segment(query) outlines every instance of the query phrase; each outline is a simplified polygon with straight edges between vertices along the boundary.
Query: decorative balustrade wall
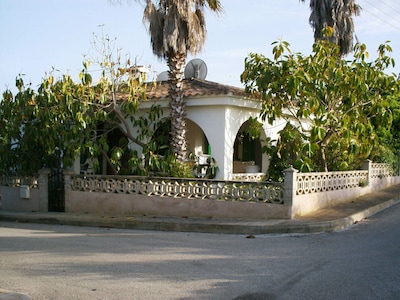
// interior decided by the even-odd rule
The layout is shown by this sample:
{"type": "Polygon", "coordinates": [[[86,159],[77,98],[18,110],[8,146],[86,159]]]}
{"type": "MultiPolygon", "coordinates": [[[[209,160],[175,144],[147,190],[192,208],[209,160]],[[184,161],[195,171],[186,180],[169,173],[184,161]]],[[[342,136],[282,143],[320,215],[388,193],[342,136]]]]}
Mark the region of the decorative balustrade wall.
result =
{"type": "Polygon", "coordinates": [[[393,176],[393,169],[391,166],[391,165],[384,163],[371,163],[370,174],[370,178],[381,178],[386,177],[393,176]]]}
{"type": "MultiPolygon", "coordinates": [[[[157,178],[129,176],[78,175],[65,171],[65,199],[66,211],[72,212],[125,213],[136,213],[149,215],[186,216],[212,218],[291,218],[305,214],[379,190],[394,184],[400,184],[400,176],[392,176],[390,167],[386,164],[378,164],[366,161],[362,170],[353,171],[318,173],[300,173],[292,168],[285,170],[285,183],[276,183],[261,181],[250,173],[237,174],[239,180],[225,181],[202,179],[157,178]]],[[[48,211],[49,198],[48,187],[50,170],[41,170],[38,177],[0,177],[0,186],[4,187],[2,191],[3,210],[28,211],[48,211]],[[20,197],[21,185],[28,186],[33,190],[29,198],[20,197]]]]}
{"type": "Polygon", "coordinates": [[[296,184],[297,182],[296,193],[297,195],[330,191],[358,187],[363,183],[367,184],[368,178],[368,170],[360,170],[358,171],[330,172],[324,172],[298,173],[296,177],[296,184]]]}
{"type": "Polygon", "coordinates": [[[297,173],[297,171],[292,169],[287,175],[293,174],[290,176],[285,176],[285,192],[288,191],[285,199],[285,203],[291,201],[291,217],[301,216],[318,210],[322,208],[332,206],[350,199],[354,199],[365,194],[374,192],[392,185],[400,183],[400,176],[392,176],[390,166],[386,164],[375,164],[370,161],[366,161],[363,166],[363,170],[337,172],[315,173],[297,173]]]}
{"type": "Polygon", "coordinates": [[[129,176],[104,176],[94,175],[90,176],[78,175],[71,175],[71,187],[72,191],[98,192],[102,193],[139,194],[153,196],[195,199],[210,199],[230,201],[259,202],[279,204],[283,204],[283,185],[278,183],[226,181],[195,179],[155,178],[129,176]]]}
{"type": "Polygon", "coordinates": [[[298,195],[331,191],[365,186],[369,184],[369,179],[383,178],[393,176],[393,172],[390,164],[380,163],[373,163],[367,160],[364,166],[364,170],[333,172],[320,172],[298,173],[296,177],[296,194],[298,195]]]}
{"type": "Polygon", "coordinates": [[[9,177],[4,175],[0,177],[0,186],[17,187],[24,185],[28,186],[33,189],[37,189],[39,186],[38,181],[39,183],[39,179],[36,177],[21,177],[15,176],[9,177]]]}
{"type": "Polygon", "coordinates": [[[266,176],[264,173],[232,173],[231,178],[231,180],[235,181],[239,181],[258,182],[265,180],[266,176]]]}

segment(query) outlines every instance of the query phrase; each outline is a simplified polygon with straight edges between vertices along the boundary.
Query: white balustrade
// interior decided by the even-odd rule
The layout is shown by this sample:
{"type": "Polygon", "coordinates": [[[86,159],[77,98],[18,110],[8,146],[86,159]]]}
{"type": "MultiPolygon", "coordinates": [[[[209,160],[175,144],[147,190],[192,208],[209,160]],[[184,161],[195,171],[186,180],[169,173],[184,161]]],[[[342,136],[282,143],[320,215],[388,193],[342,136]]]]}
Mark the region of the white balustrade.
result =
{"type": "Polygon", "coordinates": [[[18,187],[22,185],[25,185],[30,187],[31,188],[38,188],[38,178],[34,177],[26,177],[10,176],[6,176],[4,175],[0,177],[0,185],[5,186],[14,187],[18,187]]]}
{"type": "Polygon", "coordinates": [[[241,181],[256,182],[265,180],[266,175],[264,174],[266,173],[233,173],[231,176],[231,180],[237,181],[241,181]]]}
{"type": "Polygon", "coordinates": [[[393,175],[393,170],[389,164],[383,163],[371,163],[371,178],[377,178],[388,177],[393,175]]]}
{"type": "Polygon", "coordinates": [[[90,192],[140,194],[153,196],[183,198],[212,199],[230,201],[247,201],[252,202],[283,203],[283,189],[281,184],[262,182],[249,182],[227,181],[192,179],[160,178],[153,178],[128,176],[71,175],[71,190],[90,192]]]}
{"type": "Polygon", "coordinates": [[[360,170],[358,171],[330,172],[326,173],[322,172],[298,173],[296,179],[297,185],[296,194],[300,195],[301,194],[313,193],[330,191],[342,189],[352,188],[360,186],[360,183],[368,181],[368,171],[364,170],[360,170]]]}

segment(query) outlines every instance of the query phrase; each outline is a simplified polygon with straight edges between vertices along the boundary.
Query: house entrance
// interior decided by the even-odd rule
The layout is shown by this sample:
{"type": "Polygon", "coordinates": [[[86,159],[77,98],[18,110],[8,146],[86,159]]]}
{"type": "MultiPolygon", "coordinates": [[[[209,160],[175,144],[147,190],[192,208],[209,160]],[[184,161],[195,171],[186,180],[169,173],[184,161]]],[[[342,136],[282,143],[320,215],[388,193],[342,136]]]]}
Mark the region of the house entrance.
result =
{"type": "Polygon", "coordinates": [[[241,127],[236,137],[234,145],[233,166],[233,173],[253,173],[260,172],[262,165],[262,151],[261,142],[259,137],[255,137],[250,135],[248,128],[251,122],[247,121],[241,127]]]}
{"type": "Polygon", "coordinates": [[[48,211],[57,212],[65,212],[65,200],[64,179],[64,175],[62,169],[53,169],[48,177],[48,211]]]}

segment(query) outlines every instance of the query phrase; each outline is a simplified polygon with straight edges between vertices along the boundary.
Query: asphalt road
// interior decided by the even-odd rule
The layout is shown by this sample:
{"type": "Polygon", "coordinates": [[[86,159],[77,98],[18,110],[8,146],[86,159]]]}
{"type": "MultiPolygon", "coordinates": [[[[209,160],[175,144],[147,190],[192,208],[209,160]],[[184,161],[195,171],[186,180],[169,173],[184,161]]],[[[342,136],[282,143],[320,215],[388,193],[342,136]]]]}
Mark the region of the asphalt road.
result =
{"type": "Polygon", "coordinates": [[[144,231],[97,228],[0,222],[0,288],[25,293],[33,299],[232,299],[400,299],[400,205],[396,205],[344,231],[331,233],[300,235],[264,235],[248,238],[243,235],[233,235],[144,231]]]}

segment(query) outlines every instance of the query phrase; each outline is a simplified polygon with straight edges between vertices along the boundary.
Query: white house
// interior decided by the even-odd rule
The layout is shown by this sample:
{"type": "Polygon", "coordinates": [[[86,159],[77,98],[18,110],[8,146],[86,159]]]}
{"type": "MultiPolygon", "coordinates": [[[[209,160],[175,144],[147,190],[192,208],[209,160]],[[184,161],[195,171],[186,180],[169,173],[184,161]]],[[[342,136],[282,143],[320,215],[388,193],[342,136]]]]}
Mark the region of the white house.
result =
{"type": "MultiPolygon", "coordinates": [[[[269,156],[262,152],[262,142],[267,137],[277,140],[278,132],[285,126],[285,121],[281,120],[271,126],[265,122],[263,123],[259,117],[262,104],[260,100],[247,93],[241,88],[225,85],[199,78],[186,78],[184,82],[183,89],[186,107],[188,153],[192,153],[204,160],[210,156],[215,160],[218,167],[216,179],[225,180],[239,179],[244,180],[257,180],[265,175],[269,165],[269,156]],[[263,129],[259,138],[252,140],[246,133],[246,129],[251,123],[249,118],[256,118],[262,125],[263,129]]],[[[146,101],[141,102],[139,109],[145,112],[155,103],[161,106],[163,110],[163,117],[169,118],[169,104],[168,81],[158,81],[154,86],[150,84],[146,96],[146,101]]],[[[78,159],[73,168],[77,174],[80,170],[80,163],[78,159]]],[[[131,150],[136,150],[140,153],[142,149],[132,142],[131,150]]],[[[106,166],[101,173],[107,174],[106,166]]]]}
{"type": "MultiPolygon", "coordinates": [[[[217,179],[229,180],[235,178],[234,174],[253,173],[265,174],[268,168],[269,160],[268,156],[262,153],[262,141],[267,137],[276,139],[278,131],[283,128],[285,122],[281,121],[271,126],[265,123],[260,138],[253,140],[245,135],[245,130],[249,123],[250,118],[259,118],[261,103],[259,99],[252,97],[242,89],[197,78],[184,79],[184,96],[186,103],[186,108],[188,152],[197,156],[210,155],[216,160],[218,167],[217,179]]],[[[141,104],[140,109],[148,109],[152,104],[157,103],[163,108],[164,116],[169,116],[169,110],[168,81],[159,81],[154,89],[147,91],[147,101],[141,104]]]]}

